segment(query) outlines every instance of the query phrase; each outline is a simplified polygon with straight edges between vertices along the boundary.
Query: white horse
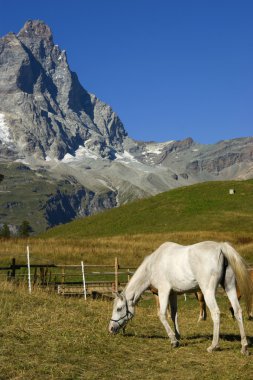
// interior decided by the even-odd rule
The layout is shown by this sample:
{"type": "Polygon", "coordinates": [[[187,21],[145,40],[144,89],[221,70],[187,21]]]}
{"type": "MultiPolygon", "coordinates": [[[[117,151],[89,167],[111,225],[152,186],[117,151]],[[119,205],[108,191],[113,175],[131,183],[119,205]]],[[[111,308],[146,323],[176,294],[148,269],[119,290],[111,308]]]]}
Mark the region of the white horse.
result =
{"type": "Polygon", "coordinates": [[[158,289],[160,308],[159,317],[171,341],[172,347],[178,347],[180,335],[177,318],[177,294],[195,292],[200,289],[203,293],[213,321],[213,341],[207,351],[211,352],[219,348],[220,311],[216,301],[215,294],[219,283],[224,288],[233,308],[239,327],[243,354],[248,354],[248,345],[244,329],[242,317],[242,311],[237,298],[235,280],[245,298],[247,309],[250,308],[251,301],[252,283],[249,278],[247,268],[241,256],[227,243],[220,243],[207,241],[188,246],[184,246],[170,242],[165,243],[143,261],[134,274],[121,294],[117,293],[113,308],[112,317],[109,324],[109,332],[115,334],[119,332],[120,328],[124,328],[127,323],[134,315],[135,306],[143,292],[151,285],[158,289]],[[168,323],[166,317],[168,303],[170,303],[171,316],[174,326],[175,334],[168,323]]]}

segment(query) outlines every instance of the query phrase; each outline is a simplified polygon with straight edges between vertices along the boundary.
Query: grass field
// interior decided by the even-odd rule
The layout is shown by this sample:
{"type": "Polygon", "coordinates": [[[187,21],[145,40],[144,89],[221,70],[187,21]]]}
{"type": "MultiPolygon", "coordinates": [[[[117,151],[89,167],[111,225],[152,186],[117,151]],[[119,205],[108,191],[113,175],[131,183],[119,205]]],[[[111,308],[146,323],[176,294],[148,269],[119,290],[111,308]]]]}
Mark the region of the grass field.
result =
{"type": "MultiPolygon", "coordinates": [[[[253,371],[253,322],[245,319],[245,329],[249,339],[251,356],[245,357],[241,355],[239,333],[236,322],[230,316],[227,298],[219,292],[218,300],[221,310],[221,351],[210,354],[206,351],[212,338],[212,323],[208,312],[208,321],[198,323],[198,303],[194,296],[189,296],[185,302],[182,296],[179,301],[179,321],[181,328],[182,340],[179,348],[172,349],[163,327],[157,317],[155,303],[152,298],[141,300],[137,308],[135,317],[128,327],[125,335],[110,336],[107,329],[112,309],[112,302],[77,299],[65,299],[53,293],[35,288],[30,296],[27,290],[27,285],[17,287],[2,280],[0,290],[0,379],[44,380],[57,379],[75,380],[132,379],[162,380],[179,379],[251,379],[253,371]]],[[[0,265],[9,264],[12,257],[16,257],[18,262],[26,263],[26,244],[30,245],[31,263],[80,264],[81,259],[88,264],[113,264],[116,256],[122,266],[137,267],[144,257],[165,241],[173,241],[183,244],[189,244],[204,240],[229,241],[248,262],[253,264],[253,181],[203,184],[176,190],[145,200],[138,202],[54,229],[43,236],[21,239],[0,240],[0,265]],[[229,188],[235,188],[235,195],[228,195],[229,188]]],[[[241,303],[244,310],[243,299],[241,303]]]]}
{"type": "Polygon", "coordinates": [[[86,238],[125,235],[164,233],[196,231],[243,232],[253,232],[253,180],[247,181],[231,181],[209,182],[204,183],[172,190],[153,197],[137,201],[118,208],[111,209],[99,214],[51,229],[42,236],[53,238],[86,238]],[[235,189],[235,195],[228,194],[231,188],[235,189]]]}
{"type": "MultiPolygon", "coordinates": [[[[157,317],[154,299],[140,301],[134,320],[129,325],[126,335],[110,336],[107,329],[112,309],[112,302],[77,299],[65,299],[55,294],[36,289],[29,295],[26,287],[18,287],[5,282],[0,290],[1,311],[0,316],[0,379],[32,379],[64,379],[69,380],[88,379],[151,379],[197,379],[201,376],[206,379],[231,379],[251,378],[253,369],[252,356],[244,357],[240,354],[240,340],[237,325],[232,319],[228,310],[228,301],[224,295],[219,295],[218,300],[222,312],[221,319],[221,351],[209,355],[206,351],[212,337],[212,324],[209,313],[207,322],[197,323],[198,315],[198,303],[193,296],[188,296],[186,303],[180,296],[179,307],[179,318],[182,336],[181,347],[172,350],[163,327],[157,317]]],[[[79,263],[81,258],[88,262],[111,263],[117,255],[123,265],[139,265],[143,257],[165,240],[174,240],[185,244],[208,239],[217,240],[230,240],[236,248],[249,262],[253,262],[252,258],[253,244],[252,234],[246,233],[241,234],[208,232],[183,232],[170,234],[145,234],[87,239],[33,239],[29,241],[31,248],[31,259],[40,258],[40,262],[48,260],[56,262],[79,263]]],[[[0,253],[2,260],[10,259],[14,251],[20,254],[20,259],[25,260],[25,240],[2,241],[0,253]]],[[[245,326],[250,345],[249,351],[253,354],[253,321],[245,320],[245,326]]]]}
{"type": "MultiPolygon", "coordinates": [[[[22,288],[13,289],[9,283],[0,290],[1,311],[0,316],[0,379],[18,379],[23,380],[48,379],[86,379],[140,379],[154,380],[159,379],[196,379],[200,377],[206,379],[252,379],[253,367],[252,356],[245,357],[240,354],[240,341],[237,325],[232,319],[228,310],[228,300],[220,294],[218,299],[221,309],[221,351],[210,354],[205,352],[211,340],[212,326],[209,314],[206,322],[197,323],[198,305],[194,297],[190,296],[185,300],[181,295],[179,303],[179,320],[181,328],[182,340],[179,348],[172,349],[163,327],[156,316],[156,309],[153,299],[141,301],[136,311],[136,316],[127,328],[126,335],[109,336],[107,329],[112,307],[111,302],[76,299],[65,299],[58,296],[37,290],[30,295],[22,288]]],[[[253,342],[253,322],[245,320],[245,325],[251,346],[253,342]]],[[[252,355],[253,348],[249,347],[252,355]]]]}

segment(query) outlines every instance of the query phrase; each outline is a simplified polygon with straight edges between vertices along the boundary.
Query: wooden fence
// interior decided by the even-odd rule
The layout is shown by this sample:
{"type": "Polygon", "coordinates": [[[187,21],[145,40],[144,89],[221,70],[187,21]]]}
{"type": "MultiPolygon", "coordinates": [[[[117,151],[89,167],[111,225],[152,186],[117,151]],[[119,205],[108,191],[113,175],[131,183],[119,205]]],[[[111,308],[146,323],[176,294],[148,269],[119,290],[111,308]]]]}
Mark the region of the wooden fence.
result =
{"type": "Polygon", "coordinates": [[[55,264],[51,263],[46,264],[36,263],[30,263],[30,256],[28,252],[27,259],[27,264],[22,264],[18,263],[16,258],[13,257],[9,265],[0,267],[0,274],[3,280],[11,281],[17,285],[26,284],[30,293],[36,287],[40,287],[56,292],[61,295],[70,296],[83,296],[85,299],[89,296],[96,298],[98,297],[111,298],[112,292],[120,290],[125,286],[131,276],[136,268],[132,268],[120,266],[116,257],[111,265],[85,264],[82,260],[80,264],[70,265],[55,264]]]}

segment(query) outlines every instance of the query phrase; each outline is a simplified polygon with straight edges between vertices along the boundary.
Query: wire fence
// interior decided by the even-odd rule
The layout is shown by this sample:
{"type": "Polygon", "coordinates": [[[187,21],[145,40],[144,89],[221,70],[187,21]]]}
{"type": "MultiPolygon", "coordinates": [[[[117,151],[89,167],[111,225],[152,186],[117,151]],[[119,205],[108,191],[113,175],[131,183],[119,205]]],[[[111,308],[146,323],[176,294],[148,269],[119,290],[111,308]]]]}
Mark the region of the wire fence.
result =
{"type": "Polygon", "coordinates": [[[66,296],[82,296],[86,299],[90,296],[93,298],[104,297],[112,298],[112,293],[122,289],[129,280],[136,268],[123,267],[119,265],[117,256],[111,265],[86,264],[83,260],[78,264],[65,265],[63,264],[45,263],[39,262],[37,258],[36,260],[31,256],[29,246],[27,246],[26,263],[20,263],[14,256],[8,265],[0,266],[0,280],[5,280],[10,281],[16,285],[25,284],[30,294],[35,287],[40,287],[51,291],[55,291],[59,294],[66,296]]]}
{"type": "Polygon", "coordinates": [[[88,297],[97,298],[112,298],[112,293],[123,289],[137,268],[120,266],[117,256],[115,257],[113,263],[108,265],[100,264],[87,264],[82,259],[81,263],[68,265],[52,263],[46,259],[43,264],[38,257],[31,256],[29,247],[28,245],[26,255],[16,255],[20,261],[19,263],[14,256],[11,260],[9,264],[0,266],[0,281],[9,281],[16,285],[25,285],[30,293],[37,287],[56,292],[60,295],[69,296],[79,296],[84,297],[85,301],[88,297]]]}

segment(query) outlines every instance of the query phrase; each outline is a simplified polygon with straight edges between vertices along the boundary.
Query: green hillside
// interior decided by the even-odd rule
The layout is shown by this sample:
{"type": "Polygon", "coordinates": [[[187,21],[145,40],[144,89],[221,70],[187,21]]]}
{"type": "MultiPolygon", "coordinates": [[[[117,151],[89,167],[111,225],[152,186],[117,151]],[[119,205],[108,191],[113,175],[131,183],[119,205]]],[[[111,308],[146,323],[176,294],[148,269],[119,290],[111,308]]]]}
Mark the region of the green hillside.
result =
{"type": "MultiPolygon", "coordinates": [[[[58,210],[58,215],[62,212],[61,218],[64,216],[64,208],[71,203],[63,203],[63,199],[67,200],[75,197],[75,195],[81,187],[78,183],[74,184],[68,178],[56,180],[49,177],[47,172],[42,168],[36,171],[31,169],[22,163],[14,162],[8,162],[4,163],[0,163],[0,179],[2,179],[0,186],[0,223],[6,223],[16,226],[20,226],[24,220],[28,220],[34,232],[39,233],[47,228],[54,223],[55,210],[58,210]]],[[[65,220],[69,220],[69,215],[65,215],[65,220]]],[[[73,215],[73,210],[68,209],[69,213],[73,215]]]]}
{"type": "Polygon", "coordinates": [[[127,234],[157,233],[183,231],[212,231],[249,232],[253,231],[253,180],[245,181],[227,181],[207,182],[177,189],[172,190],[146,199],[141,200],[82,219],[48,230],[42,237],[56,237],[77,238],[107,236],[111,236],[127,234]],[[236,194],[229,194],[229,189],[234,189],[236,194]]]}

